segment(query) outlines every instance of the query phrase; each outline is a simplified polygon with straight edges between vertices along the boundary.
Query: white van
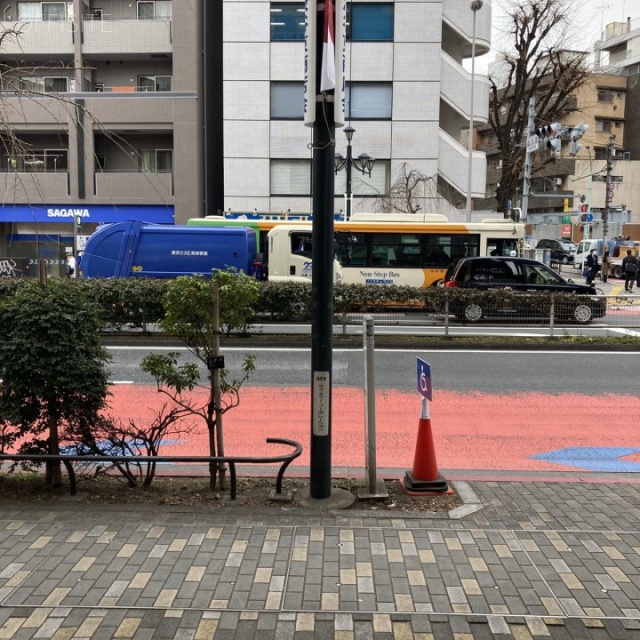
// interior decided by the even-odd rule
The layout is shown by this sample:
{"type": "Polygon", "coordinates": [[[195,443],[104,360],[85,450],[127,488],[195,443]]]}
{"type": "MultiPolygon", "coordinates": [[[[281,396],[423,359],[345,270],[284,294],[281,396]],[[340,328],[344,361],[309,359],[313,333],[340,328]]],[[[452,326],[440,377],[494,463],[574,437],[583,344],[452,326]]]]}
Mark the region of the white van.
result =
{"type": "MultiPolygon", "coordinates": [[[[615,278],[623,278],[622,265],[622,261],[626,255],[627,250],[631,249],[634,255],[638,255],[640,250],[640,242],[637,241],[633,242],[616,242],[613,240],[607,240],[610,252],[612,264],[610,275],[615,278]]],[[[581,241],[578,246],[575,256],[574,267],[582,272],[587,257],[592,249],[596,249],[600,260],[602,256],[602,239],[591,239],[581,241]]]]}

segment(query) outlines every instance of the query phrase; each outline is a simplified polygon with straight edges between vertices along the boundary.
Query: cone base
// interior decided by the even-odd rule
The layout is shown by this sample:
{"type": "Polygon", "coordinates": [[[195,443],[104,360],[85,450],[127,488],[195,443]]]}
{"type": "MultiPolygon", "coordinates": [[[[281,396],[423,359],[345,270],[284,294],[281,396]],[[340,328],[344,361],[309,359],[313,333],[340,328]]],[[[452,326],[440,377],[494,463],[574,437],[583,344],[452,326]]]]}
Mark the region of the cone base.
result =
{"type": "Polygon", "coordinates": [[[448,492],[449,489],[447,480],[439,473],[438,476],[435,480],[421,480],[415,477],[411,471],[406,471],[404,478],[403,485],[406,491],[412,495],[436,494],[448,492]]]}

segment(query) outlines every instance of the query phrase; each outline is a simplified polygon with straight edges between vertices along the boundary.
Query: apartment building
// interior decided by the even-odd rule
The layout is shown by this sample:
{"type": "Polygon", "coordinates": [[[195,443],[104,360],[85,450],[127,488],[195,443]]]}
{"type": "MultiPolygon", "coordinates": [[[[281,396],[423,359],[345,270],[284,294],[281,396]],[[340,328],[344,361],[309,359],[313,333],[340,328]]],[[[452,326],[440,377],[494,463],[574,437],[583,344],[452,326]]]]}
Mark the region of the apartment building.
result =
{"type": "MultiPolygon", "coordinates": [[[[112,0],[32,1],[0,0],[2,77],[0,106],[6,129],[0,161],[0,183],[4,190],[0,215],[0,255],[63,261],[65,249],[100,224],[128,218],[176,224],[221,208],[249,211],[311,210],[311,130],[303,124],[304,1],[223,0],[221,6],[207,0],[112,0]]],[[[371,199],[387,191],[402,165],[430,176],[454,213],[466,197],[469,153],[459,141],[469,122],[472,86],[475,125],[487,122],[488,82],[465,71],[462,61],[471,55],[474,17],[467,0],[349,1],[345,67],[347,122],[357,131],[352,141],[354,156],[365,152],[377,159],[370,177],[353,172],[353,211],[371,209],[371,199]]],[[[487,0],[475,16],[476,55],[487,52],[490,44],[491,3],[487,0]]],[[[472,195],[485,195],[486,158],[481,151],[472,152],[472,195]]],[[[336,177],[336,212],[344,207],[344,171],[336,177]]],[[[336,132],[336,151],[345,155],[346,139],[339,128],[336,132]]],[[[429,199],[421,209],[428,212],[434,204],[429,199]]]]}
{"type": "MultiPolygon", "coordinates": [[[[567,129],[580,124],[588,124],[588,132],[577,142],[581,147],[575,155],[571,155],[571,142],[565,138],[560,155],[552,157],[549,151],[542,148],[534,154],[527,221],[534,225],[578,224],[577,216],[572,219],[564,214],[579,212],[584,203],[595,216],[590,235],[601,233],[602,212],[605,208],[607,160],[608,148],[613,135],[615,152],[612,163],[613,194],[610,199],[609,233],[621,233],[623,224],[627,222],[633,209],[633,190],[631,154],[624,148],[627,87],[627,77],[613,74],[592,73],[572,97],[565,115],[559,119],[561,125],[567,129]]],[[[487,154],[487,199],[478,203],[490,207],[500,175],[500,156],[491,130],[483,129],[484,138],[480,146],[487,154]]],[[[523,192],[520,188],[514,196],[514,206],[518,206],[523,192]]],[[[543,233],[550,234],[548,228],[543,233]]]]}

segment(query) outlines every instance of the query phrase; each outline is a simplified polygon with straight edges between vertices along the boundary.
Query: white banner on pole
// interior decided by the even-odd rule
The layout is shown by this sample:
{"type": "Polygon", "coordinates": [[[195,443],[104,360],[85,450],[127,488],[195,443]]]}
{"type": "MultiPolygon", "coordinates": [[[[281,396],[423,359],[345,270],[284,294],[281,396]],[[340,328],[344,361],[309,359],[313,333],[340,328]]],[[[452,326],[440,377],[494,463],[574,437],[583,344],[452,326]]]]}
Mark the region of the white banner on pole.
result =
{"type": "Polygon", "coordinates": [[[305,23],[306,27],[304,69],[304,126],[313,126],[316,120],[318,96],[319,92],[333,96],[334,104],[334,121],[336,126],[344,126],[345,116],[346,25],[346,0],[329,0],[325,3],[319,3],[322,8],[321,14],[318,18],[318,0],[305,0],[305,23]],[[324,38],[323,43],[323,54],[320,80],[317,76],[317,32],[318,20],[322,21],[324,38]],[[340,56],[335,54],[341,52],[340,56]],[[333,29],[329,28],[333,24],[333,29]]]}

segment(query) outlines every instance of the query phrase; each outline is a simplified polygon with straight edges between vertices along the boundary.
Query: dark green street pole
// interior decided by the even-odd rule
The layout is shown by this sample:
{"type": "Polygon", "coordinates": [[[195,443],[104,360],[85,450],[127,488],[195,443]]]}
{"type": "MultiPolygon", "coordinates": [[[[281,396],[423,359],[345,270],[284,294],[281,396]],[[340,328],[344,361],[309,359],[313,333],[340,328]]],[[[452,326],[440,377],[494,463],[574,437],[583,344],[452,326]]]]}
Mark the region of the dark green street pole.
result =
{"type": "MultiPolygon", "coordinates": [[[[310,482],[310,497],[318,500],[331,497],[332,357],[333,277],[334,164],[335,150],[334,90],[322,90],[323,62],[323,44],[326,38],[325,6],[318,3],[321,9],[316,15],[315,69],[314,80],[316,103],[315,121],[313,125],[312,190],[313,241],[312,246],[312,343],[310,482]]],[[[332,4],[329,19],[334,20],[332,4]]],[[[332,24],[331,39],[334,28],[332,24]]]]}

